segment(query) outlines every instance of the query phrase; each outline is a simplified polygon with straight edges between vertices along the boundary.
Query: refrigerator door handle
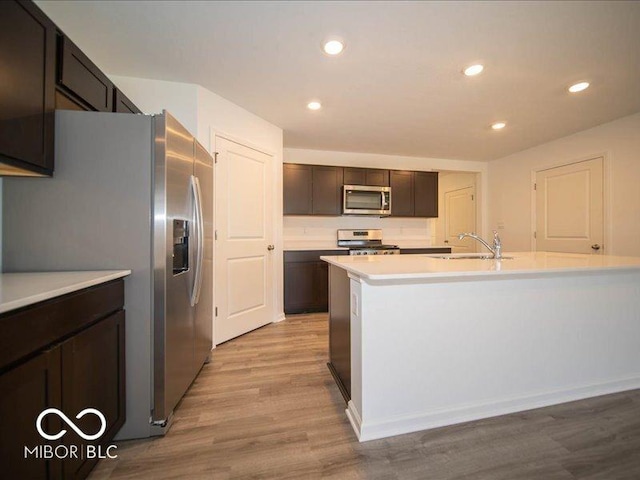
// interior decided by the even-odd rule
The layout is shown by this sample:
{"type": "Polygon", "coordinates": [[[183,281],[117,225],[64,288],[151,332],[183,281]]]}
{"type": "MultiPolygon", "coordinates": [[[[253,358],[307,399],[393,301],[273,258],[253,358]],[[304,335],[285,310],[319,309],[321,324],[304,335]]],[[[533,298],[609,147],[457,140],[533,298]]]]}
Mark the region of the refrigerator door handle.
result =
{"type": "Polygon", "coordinates": [[[198,241],[197,245],[195,270],[191,298],[191,306],[195,306],[199,300],[202,283],[203,269],[204,243],[204,231],[202,207],[202,197],[198,177],[191,175],[191,184],[194,201],[194,214],[198,241]]]}

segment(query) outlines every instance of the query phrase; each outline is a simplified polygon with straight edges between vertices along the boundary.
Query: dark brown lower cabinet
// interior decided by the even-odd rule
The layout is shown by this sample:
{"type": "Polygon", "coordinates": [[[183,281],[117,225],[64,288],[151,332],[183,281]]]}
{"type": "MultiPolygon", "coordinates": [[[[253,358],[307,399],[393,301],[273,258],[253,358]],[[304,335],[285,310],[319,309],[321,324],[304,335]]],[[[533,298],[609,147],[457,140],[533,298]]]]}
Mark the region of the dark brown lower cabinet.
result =
{"type": "Polygon", "coordinates": [[[310,262],[285,264],[285,313],[323,312],[328,310],[327,288],[324,284],[327,280],[327,263],[320,261],[314,261],[310,262]]]}
{"type": "MultiPolygon", "coordinates": [[[[74,415],[89,407],[99,410],[106,418],[107,428],[103,436],[94,442],[81,439],[74,431],[69,430],[64,437],[64,445],[90,444],[101,447],[101,452],[105,453],[109,442],[123,425],[125,418],[125,397],[124,380],[125,376],[124,353],[124,311],[120,311],[73,337],[62,344],[62,400],[63,412],[74,415]]],[[[76,459],[72,458],[63,462],[63,478],[68,479],[84,479],[99,459],[76,459]]],[[[74,423],[83,431],[94,433],[100,430],[101,425],[97,416],[88,414],[74,423]]]]}
{"type": "Polygon", "coordinates": [[[6,354],[0,358],[0,463],[2,478],[29,479],[83,479],[88,475],[125,421],[125,323],[123,281],[118,280],[0,315],[0,327],[14,339],[21,326],[25,326],[21,336],[28,348],[16,347],[12,349],[4,348],[6,354]],[[46,434],[53,435],[66,430],[65,434],[55,441],[42,438],[36,427],[36,419],[46,408],[55,408],[61,411],[86,435],[98,433],[102,425],[98,416],[90,412],[79,419],[75,417],[86,408],[98,409],[106,418],[106,430],[97,440],[84,440],[54,412],[43,417],[42,428],[46,434]],[[59,330],[51,337],[52,319],[67,326],[67,330],[59,330]]]}
{"type": "MultiPolygon", "coordinates": [[[[25,458],[25,448],[32,448],[45,443],[35,427],[36,418],[44,409],[52,407],[61,408],[61,372],[60,347],[54,347],[0,376],[0,463],[2,470],[2,478],[13,479],[62,479],[61,462],[55,458],[49,459],[25,458]]],[[[60,431],[60,418],[49,414],[43,421],[43,430],[52,434],[60,431]]],[[[59,445],[61,441],[45,442],[51,446],[59,445]]]]}
{"type": "Polygon", "coordinates": [[[284,251],[284,306],[285,314],[296,314],[301,313],[328,312],[328,264],[320,260],[320,256],[339,255],[349,254],[346,250],[324,251],[284,251]]]}

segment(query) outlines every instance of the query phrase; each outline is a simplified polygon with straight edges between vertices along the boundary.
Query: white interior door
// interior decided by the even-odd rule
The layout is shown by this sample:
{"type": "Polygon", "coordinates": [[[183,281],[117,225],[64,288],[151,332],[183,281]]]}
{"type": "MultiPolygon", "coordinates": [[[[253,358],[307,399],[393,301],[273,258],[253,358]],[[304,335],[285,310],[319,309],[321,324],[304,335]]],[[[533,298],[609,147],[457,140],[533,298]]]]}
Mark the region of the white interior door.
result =
{"type": "Polygon", "coordinates": [[[475,252],[476,242],[470,238],[458,239],[459,234],[465,232],[475,232],[476,226],[475,186],[470,186],[464,188],[445,192],[444,196],[445,204],[444,210],[445,218],[445,243],[452,248],[452,253],[475,252]]]}
{"type": "Polygon", "coordinates": [[[214,340],[218,344],[271,322],[274,317],[273,312],[272,251],[272,189],[271,174],[272,156],[221,137],[216,136],[215,145],[218,153],[216,168],[216,241],[216,273],[215,296],[217,315],[215,319],[214,340]]]}
{"type": "Polygon", "coordinates": [[[540,251],[583,253],[602,253],[604,248],[603,158],[589,160],[536,172],[536,249],[540,251]]]}

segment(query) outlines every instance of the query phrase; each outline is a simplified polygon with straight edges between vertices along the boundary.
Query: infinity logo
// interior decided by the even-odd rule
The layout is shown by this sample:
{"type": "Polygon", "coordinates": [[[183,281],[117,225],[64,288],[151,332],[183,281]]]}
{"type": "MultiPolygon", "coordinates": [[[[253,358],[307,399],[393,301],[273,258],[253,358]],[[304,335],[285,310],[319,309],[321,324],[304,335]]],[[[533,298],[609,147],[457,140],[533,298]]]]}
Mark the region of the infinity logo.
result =
{"type": "Polygon", "coordinates": [[[105,416],[99,411],[93,408],[87,408],[78,413],[75,418],[79,419],[89,413],[95,414],[101,420],[101,428],[96,434],[88,435],[81,430],[62,412],[55,408],[48,408],[41,412],[37,418],[36,425],[38,432],[42,437],[48,440],[57,440],[66,434],[67,430],[63,430],[54,435],[50,435],[43,431],[42,426],[42,421],[47,414],[56,414],[81,437],[86,440],[94,440],[100,437],[105,432],[107,424],[105,416]]]}

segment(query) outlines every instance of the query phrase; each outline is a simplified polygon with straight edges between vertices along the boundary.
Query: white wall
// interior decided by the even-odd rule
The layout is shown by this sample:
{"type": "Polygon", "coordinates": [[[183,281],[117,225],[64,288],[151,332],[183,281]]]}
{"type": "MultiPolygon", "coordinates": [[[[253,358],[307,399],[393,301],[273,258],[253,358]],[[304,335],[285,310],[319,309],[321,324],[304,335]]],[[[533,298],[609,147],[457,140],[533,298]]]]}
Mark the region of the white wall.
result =
{"type": "Polygon", "coordinates": [[[198,85],[110,75],[111,80],[145,113],[159,113],[163,108],[167,110],[181,122],[211,152],[215,151],[214,139],[216,134],[221,134],[231,139],[273,155],[274,160],[272,176],[274,212],[272,229],[274,233],[273,242],[275,246],[272,277],[274,288],[275,321],[284,318],[283,294],[282,225],[282,178],[283,134],[282,129],[262,119],[214,93],[198,85]]]}
{"type": "Polygon", "coordinates": [[[489,163],[489,226],[495,229],[500,222],[505,226],[500,232],[506,251],[523,251],[532,249],[532,190],[532,171],[544,167],[560,165],[604,155],[605,159],[605,248],[606,254],[640,256],[640,114],[636,114],[493,161],[489,163]]]}
{"type": "MultiPolygon", "coordinates": [[[[396,243],[402,246],[420,246],[441,245],[436,238],[436,220],[420,218],[370,218],[307,216],[285,216],[283,225],[285,245],[317,244],[336,244],[336,228],[382,228],[385,243],[396,243]]],[[[284,162],[291,163],[396,169],[402,169],[420,171],[445,171],[477,172],[481,174],[482,183],[486,182],[487,162],[410,157],[363,153],[313,150],[284,148],[284,162]]]]}

